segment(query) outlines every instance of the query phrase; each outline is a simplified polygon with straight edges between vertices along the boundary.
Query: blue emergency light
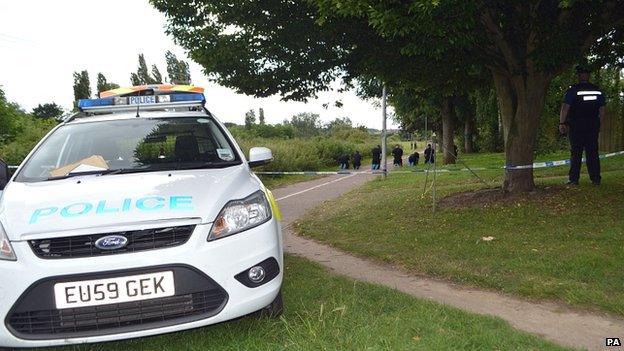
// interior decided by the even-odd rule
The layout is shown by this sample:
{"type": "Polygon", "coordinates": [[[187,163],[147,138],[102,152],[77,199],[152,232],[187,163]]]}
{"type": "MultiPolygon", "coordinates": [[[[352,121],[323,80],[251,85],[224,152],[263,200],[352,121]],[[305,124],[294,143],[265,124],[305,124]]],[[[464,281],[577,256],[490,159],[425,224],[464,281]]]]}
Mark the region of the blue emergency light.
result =
{"type": "Polygon", "coordinates": [[[78,103],[78,107],[80,108],[89,107],[110,106],[114,105],[114,98],[103,98],[101,99],[80,99],[78,103]]]}

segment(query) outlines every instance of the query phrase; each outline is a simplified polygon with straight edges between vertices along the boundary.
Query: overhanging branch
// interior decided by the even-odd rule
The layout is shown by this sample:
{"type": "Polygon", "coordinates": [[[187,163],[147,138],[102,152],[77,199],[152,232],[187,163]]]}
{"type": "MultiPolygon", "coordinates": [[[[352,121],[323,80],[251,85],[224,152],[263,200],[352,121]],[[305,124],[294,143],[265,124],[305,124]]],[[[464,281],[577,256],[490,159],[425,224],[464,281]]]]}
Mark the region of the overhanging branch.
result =
{"type": "Polygon", "coordinates": [[[520,71],[522,67],[512,48],[506,39],[499,25],[495,21],[491,9],[484,9],[481,16],[484,25],[489,37],[500,52],[505,61],[509,72],[520,71]]]}

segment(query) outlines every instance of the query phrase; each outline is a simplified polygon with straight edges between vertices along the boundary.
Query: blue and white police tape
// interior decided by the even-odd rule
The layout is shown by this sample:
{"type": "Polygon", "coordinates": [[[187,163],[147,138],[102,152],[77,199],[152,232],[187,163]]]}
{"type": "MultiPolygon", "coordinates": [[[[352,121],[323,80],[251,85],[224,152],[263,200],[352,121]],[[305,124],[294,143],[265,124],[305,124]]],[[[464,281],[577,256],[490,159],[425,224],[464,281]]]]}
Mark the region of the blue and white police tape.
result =
{"type": "MultiPolygon", "coordinates": [[[[306,175],[310,176],[321,175],[379,175],[384,174],[384,171],[379,170],[367,171],[346,171],[321,171],[317,172],[313,171],[281,171],[253,172],[258,175],[306,175]]],[[[465,171],[470,171],[466,168],[461,169],[417,169],[406,171],[388,170],[385,174],[399,174],[422,173],[441,173],[465,171]]],[[[471,170],[484,170],[487,168],[474,168],[471,170]]]]}
{"type": "MultiPolygon", "coordinates": [[[[517,170],[530,169],[545,168],[562,166],[571,164],[570,158],[565,160],[561,160],[540,162],[534,163],[531,165],[522,165],[518,166],[510,165],[503,167],[508,170],[517,170]]],[[[598,156],[602,159],[622,155],[624,155],[624,151],[617,152],[609,153],[598,156]]],[[[581,162],[585,162],[586,160],[584,157],[581,162]]]]}
{"type": "Polygon", "coordinates": [[[263,172],[254,172],[255,174],[266,175],[306,175],[310,176],[317,175],[327,175],[346,174],[344,175],[353,174],[357,174],[364,173],[369,174],[372,172],[362,172],[340,171],[291,171],[287,172],[281,171],[267,171],[263,172]]]}
{"type": "MultiPolygon", "coordinates": [[[[531,165],[511,166],[479,168],[443,169],[415,169],[407,171],[389,170],[386,174],[399,174],[422,173],[440,173],[457,172],[472,171],[495,170],[506,169],[511,170],[534,169],[556,167],[570,164],[570,159],[565,160],[558,160],[539,162],[534,163],[531,165]]],[[[263,175],[343,175],[358,174],[362,175],[379,174],[383,174],[384,172],[380,170],[376,170],[372,171],[335,171],[337,172],[327,171],[318,172],[312,171],[288,172],[280,172],[276,171],[272,172],[255,172],[256,174],[263,175]]],[[[601,159],[624,155],[624,151],[619,151],[598,156],[601,159]]],[[[585,157],[581,160],[585,163],[585,157]]]]}

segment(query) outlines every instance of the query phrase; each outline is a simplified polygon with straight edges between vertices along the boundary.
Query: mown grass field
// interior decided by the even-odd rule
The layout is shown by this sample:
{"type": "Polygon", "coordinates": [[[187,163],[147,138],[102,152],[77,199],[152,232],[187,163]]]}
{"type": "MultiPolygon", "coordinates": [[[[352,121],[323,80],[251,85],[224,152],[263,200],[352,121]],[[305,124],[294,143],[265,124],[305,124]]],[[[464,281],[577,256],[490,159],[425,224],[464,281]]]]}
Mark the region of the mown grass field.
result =
{"type": "Polygon", "coordinates": [[[498,319],[470,314],[459,310],[416,299],[390,289],[331,275],[321,267],[303,259],[288,256],[286,260],[286,276],[284,288],[285,314],[279,319],[262,319],[248,318],[190,331],[129,341],[69,347],[55,350],[289,350],[473,350],[564,350],[559,347],[531,335],[514,330],[505,322],[498,319]]]}
{"type": "MultiPolygon", "coordinates": [[[[603,184],[598,187],[591,185],[586,174],[582,175],[580,187],[570,187],[562,185],[567,179],[567,167],[534,170],[541,190],[535,194],[502,202],[486,203],[465,203],[459,207],[439,204],[435,216],[432,212],[431,186],[427,186],[428,193],[423,196],[425,174],[390,174],[386,180],[376,180],[314,210],[296,226],[299,233],[361,256],[392,264],[413,273],[531,298],[561,301],[578,308],[603,311],[622,316],[624,312],[624,156],[602,160],[603,184]],[[490,242],[483,237],[494,237],[490,242]]],[[[441,197],[487,187],[467,172],[453,172],[437,174],[437,197],[441,197]]],[[[501,167],[504,157],[498,153],[465,157],[466,164],[475,167],[501,167]]],[[[483,170],[476,173],[492,186],[501,186],[503,170],[483,170]]],[[[566,159],[566,152],[539,157],[544,160],[566,159]]]]}

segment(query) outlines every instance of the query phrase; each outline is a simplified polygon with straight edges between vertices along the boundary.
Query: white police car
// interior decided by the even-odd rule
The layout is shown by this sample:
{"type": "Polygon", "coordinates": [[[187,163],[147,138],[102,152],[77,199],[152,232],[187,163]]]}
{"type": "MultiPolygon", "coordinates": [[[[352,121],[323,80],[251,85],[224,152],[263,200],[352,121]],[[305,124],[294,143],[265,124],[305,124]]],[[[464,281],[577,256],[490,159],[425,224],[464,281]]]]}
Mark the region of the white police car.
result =
{"type": "Polygon", "coordinates": [[[271,161],[271,150],[252,147],[248,161],[224,126],[204,108],[203,90],[190,86],[157,85],[121,89],[103,94],[108,97],[79,101],[80,113],[69,118],[48,134],[34,149],[8,181],[6,163],[0,169],[0,268],[4,279],[0,280],[0,347],[32,347],[108,341],[172,332],[209,325],[260,311],[274,316],[282,312],[281,289],[283,274],[282,241],[276,202],[249,168],[271,161]]]}

